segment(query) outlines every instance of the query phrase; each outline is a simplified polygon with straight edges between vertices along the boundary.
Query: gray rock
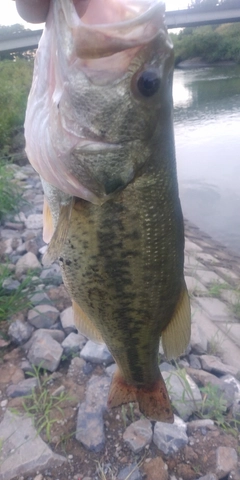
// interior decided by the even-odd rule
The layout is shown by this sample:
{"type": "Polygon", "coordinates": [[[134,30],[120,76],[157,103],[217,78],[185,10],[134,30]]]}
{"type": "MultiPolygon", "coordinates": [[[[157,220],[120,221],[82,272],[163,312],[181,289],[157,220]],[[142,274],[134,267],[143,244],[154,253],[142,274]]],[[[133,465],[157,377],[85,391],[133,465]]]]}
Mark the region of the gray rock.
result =
{"type": "Polygon", "coordinates": [[[7,410],[0,425],[1,438],[0,465],[1,463],[0,480],[11,480],[11,479],[21,475],[35,475],[38,470],[60,466],[67,460],[64,457],[53,453],[46,443],[40,438],[32,423],[32,419],[26,416],[15,415],[7,410]]]}
{"type": "Polygon", "coordinates": [[[187,423],[187,432],[188,434],[192,434],[195,431],[201,429],[212,429],[213,426],[214,428],[214,424],[213,420],[209,419],[198,419],[200,420],[195,420],[187,423]]]}
{"type": "Polygon", "coordinates": [[[123,439],[127,445],[135,454],[141,452],[145,447],[151,443],[153,434],[152,429],[151,422],[146,419],[141,419],[128,426],[123,435],[123,439]]]}
{"type": "Polygon", "coordinates": [[[238,372],[238,369],[229,365],[224,364],[220,359],[212,355],[202,355],[200,358],[201,363],[204,370],[222,375],[227,374],[235,375],[236,376],[238,372]]]}
{"type": "Polygon", "coordinates": [[[111,383],[111,379],[107,376],[103,376],[99,377],[100,376],[93,375],[89,381],[88,381],[86,393],[86,400],[87,404],[94,408],[102,411],[104,413],[107,408],[107,401],[109,389],[111,383]]]}
{"type": "Polygon", "coordinates": [[[17,280],[13,280],[12,278],[8,278],[4,280],[2,285],[5,290],[9,292],[12,292],[18,289],[20,285],[20,282],[17,280]]]}
{"type": "Polygon", "coordinates": [[[174,424],[168,424],[161,422],[156,422],[153,437],[153,441],[156,446],[160,450],[166,455],[174,454],[188,443],[188,437],[186,431],[187,425],[178,417],[174,416],[174,424]]]}
{"type": "Polygon", "coordinates": [[[30,230],[41,229],[43,228],[43,215],[41,214],[30,214],[25,221],[25,224],[26,228],[30,230]]]}
{"type": "Polygon", "coordinates": [[[67,355],[80,351],[84,346],[86,343],[86,339],[83,335],[72,332],[66,337],[62,343],[62,347],[64,351],[64,354],[67,355]]]}
{"type": "Polygon", "coordinates": [[[85,402],[80,405],[78,412],[76,434],[76,439],[84,445],[84,447],[93,452],[97,453],[103,450],[105,443],[104,424],[102,414],[102,412],[98,410],[95,411],[85,402]]]}
{"type": "Polygon", "coordinates": [[[34,373],[34,369],[33,367],[27,359],[23,359],[25,360],[22,360],[20,367],[23,371],[26,374],[30,373],[34,373]]]}
{"type": "Polygon", "coordinates": [[[237,467],[238,459],[236,450],[232,448],[221,446],[217,448],[216,455],[216,472],[218,479],[221,479],[227,475],[237,467]]]}
{"type": "Polygon", "coordinates": [[[109,377],[105,376],[92,376],[87,385],[86,396],[85,402],[81,404],[79,408],[77,420],[76,439],[84,445],[89,450],[95,452],[99,452],[103,450],[105,443],[105,441],[103,414],[107,408],[107,402],[108,392],[111,381],[109,377]]]}
{"type": "Polygon", "coordinates": [[[198,480],[217,480],[217,476],[213,473],[210,473],[206,475],[199,478],[198,480]]]}
{"type": "Polygon", "coordinates": [[[27,379],[26,379],[15,385],[10,385],[7,389],[7,396],[12,398],[25,396],[26,395],[31,394],[32,390],[36,388],[38,385],[38,379],[35,377],[27,379]]]}
{"type": "Polygon", "coordinates": [[[198,356],[194,355],[195,354],[190,354],[189,357],[189,362],[191,367],[197,369],[201,369],[201,363],[198,356]]]}
{"type": "Polygon", "coordinates": [[[39,292],[36,292],[32,295],[30,299],[33,306],[36,306],[42,304],[51,304],[51,301],[47,294],[43,291],[39,292]]]}
{"type": "Polygon", "coordinates": [[[236,393],[240,395],[240,383],[233,375],[229,374],[228,374],[221,377],[221,381],[222,381],[228,385],[231,385],[236,393]]]}
{"type": "Polygon", "coordinates": [[[44,268],[41,273],[40,276],[41,280],[46,284],[49,284],[57,286],[61,285],[63,283],[62,278],[62,276],[60,268],[58,264],[55,263],[53,264],[47,268],[44,268]]]}
{"type": "Polygon", "coordinates": [[[76,326],[74,320],[74,316],[72,307],[68,307],[68,308],[62,311],[60,315],[60,319],[61,321],[62,327],[65,331],[68,334],[72,332],[76,332],[77,331],[76,326]]]}
{"type": "Polygon", "coordinates": [[[48,333],[42,333],[41,335],[35,336],[32,343],[27,356],[30,362],[35,365],[46,369],[52,372],[58,369],[61,358],[63,352],[62,348],[57,341],[52,338],[48,333]]]}
{"type": "Polygon", "coordinates": [[[26,243],[24,243],[26,242],[22,243],[17,247],[16,252],[22,255],[23,253],[24,255],[27,251],[26,247],[26,243]]]}
{"type": "Polygon", "coordinates": [[[191,328],[191,337],[190,342],[191,348],[194,353],[201,354],[206,353],[207,349],[207,337],[201,327],[193,321],[191,328]]]}
{"type": "Polygon", "coordinates": [[[161,372],[166,371],[164,372],[176,371],[176,367],[171,364],[166,362],[163,362],[159,365],[161,372]]]}
{"type": "Polygon", "coordinates": [[[41,336],[47,334],[49,335],[56,341],[60,344],[61,344],[66,336],[64,332],[62,330],[52,329],[40,329],[36,331],[35,331],[32,337],[33,340],[38,337],[41,338],[41,336]]]}
{"type": "Polygon", "coordinates": [[[93,363],[98,364],[108,365],[114,362],[114,360],[107,347],[105,344],[97,344],[89,340],[86,344],[84,348],[82,350],[80,356],[85,359],[85,360],[93,363]]]}
{"type": "Polygon", "coordinates": [[[181,418],[187,420],[193,412],[197,410],[202,403],[202,396],[200,391],[197,385],[187,373],[182,370],[178,371],[168,372],[162,372],[163,377],[167,385],[168,391],[173,404],[181,418]]]}
{"type": "Polygon", "coordinates": [[[10,326],[8,330],[8,334],[12,342],[16,344],[17,345],[21,345],[25,343],[31,336],[34,330],[34,328],[26,322],[22,322],[22,321],[18,319],[14,321],[13,321],[10,326]]]}
{"type": "Polygon", "coordinates": [[[36,239],[30,239],[25,242],[25,245],[27,252],[31,252],[35,254],[37,257],[38,253],[39,247],[38,243],[36,239]]]}
{"type": "Polygon", "coordinates": [[[136,463],[134,463],[130,465],[125,467],[119,472],[117,476],[117,480],[141,480],[142,478],[142,476],[136,463]]]}
{"type": "Polygon", "coordinates": [[[115,372],[117,368],[117,366],[114,362],[114,364],[112,364],[109,366],[105,368],[105,371],[108,376],[112,377],[112,376],[115,372]]]}
{"type": "Polygon", "coordinates": [[[32,324],[35,328],[49,328],[53,325],[54,325],[57,320],[59,316],[59,311],[54,307],[50,305],[46,305],[40,304],[42,305],[39,305],[33,309],[29,310],[28,315],[28,322],[32,324]]]}
{"type": "Polygon", "coordinates": [[[39,270],[41,269],[41,265],[36,256],[32,252],[28,252],[19,259],[16,264],[16,275],[17,277],[21,277],[21,275],[26,273],[30,270],[39,270]]]}

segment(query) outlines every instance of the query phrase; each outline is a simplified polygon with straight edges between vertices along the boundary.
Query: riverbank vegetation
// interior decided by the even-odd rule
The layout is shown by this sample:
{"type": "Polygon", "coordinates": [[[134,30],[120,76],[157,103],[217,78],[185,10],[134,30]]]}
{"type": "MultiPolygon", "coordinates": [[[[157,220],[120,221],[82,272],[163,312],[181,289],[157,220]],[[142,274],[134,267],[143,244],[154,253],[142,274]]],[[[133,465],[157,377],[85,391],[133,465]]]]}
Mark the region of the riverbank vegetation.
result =
{"type": "Polygon", "coordinates": [[[23,126],[27,100],[32,78],[33,62],[25,59],[17,58],[14,60],[4,60],[0,62],[0,86],[1,84],[0,93],[0,153],[8,153],[8,152],[14,131],[18,128],[23,126]]]}
{"type": "Polygon", "coordinates": [[[240,64],[240,23],[236,23],[234,24],[225,24],[218,26],[207,26],[183,29],[179,34],[170,33],[175,49],[175,59],[176,65],[185,60],[191,59],[199,56],[204,62],[211,63],[226,61],[232,61],[240,64]]]}

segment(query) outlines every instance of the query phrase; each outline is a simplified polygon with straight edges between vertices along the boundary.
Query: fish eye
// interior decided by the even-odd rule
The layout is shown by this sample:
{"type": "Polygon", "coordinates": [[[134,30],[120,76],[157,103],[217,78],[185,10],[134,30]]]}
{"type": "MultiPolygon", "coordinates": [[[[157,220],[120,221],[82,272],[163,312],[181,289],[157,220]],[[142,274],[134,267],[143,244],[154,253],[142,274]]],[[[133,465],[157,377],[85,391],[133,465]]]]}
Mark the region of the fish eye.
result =
{"type": "Polygon", "coordinates": [[[143,71],[138,78],[137,82],[137,86],[140,93],[145,97],[151,97],[156,94],[160,87],[161,83],[161,79],[158,70],[154,69],[150,69],[143,71]]]}

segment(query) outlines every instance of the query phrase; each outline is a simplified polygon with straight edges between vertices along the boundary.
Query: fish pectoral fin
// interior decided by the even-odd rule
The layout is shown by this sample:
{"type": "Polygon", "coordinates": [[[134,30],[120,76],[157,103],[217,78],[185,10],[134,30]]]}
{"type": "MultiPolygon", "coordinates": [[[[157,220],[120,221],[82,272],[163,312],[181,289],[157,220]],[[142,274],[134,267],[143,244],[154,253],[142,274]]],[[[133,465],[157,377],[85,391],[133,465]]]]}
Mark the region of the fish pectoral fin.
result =
{"type": "MultiPolygon", "coordinates": [[[[43,257],[42,261],[43,265],[48,265],[54,262],[60,255],[62,247],[66,240],[70,220],[73,206],[74,202],[73,197],[70,202],[66,205],[61,205],[60,210],[59,216],[56,228],[53,234],[48,248],[46,252],[43,257]]],[[[48,210],[46,213],[48,214],[48,210]]],[[[51,216],[51,211],[50,214],[51,216]]]]}
{"type": "Polygon", "coordinates": [[[181,355],[186,349],[188,345],[190,340],[191,328],[191,314],[190,303],[188,294],[186,286],[184,281],[184,285],[176,308],[173,316],[171,320],[165,329],[162,333],[162,344],[164,353],[169,360],[177,357],[181,355]]]}
{"type": "Polygon", "coordinates": [[[173,423],[174,419],[172,410],[166,386],[160,372],[158,380],[150,387],[140,387],[129,385],[126,382],[118,369],[113,376],[108,399],[108,407],[110,408],[119,406],[131,402],[138,402],[139,408],[143,415],[151,420],[162,421],[162,422],[173,423]]]}
{"type": "Polygon", "coordinates": [[[76,327],[79,331],[82,334],[91,340],[96,343],[104,343],[101,334],[89,318],[84,312],[78,304],[73,300],[72,303],[74,315],[74,319],[76,327]]]}
{"type": "Polygon", "coordinates": [[[46,197],[44,195],[43,214],[43,239],[45,243],[49,243],[54,233],[54,229],[53,220],[50,208],[47,201],[46,197]]]}

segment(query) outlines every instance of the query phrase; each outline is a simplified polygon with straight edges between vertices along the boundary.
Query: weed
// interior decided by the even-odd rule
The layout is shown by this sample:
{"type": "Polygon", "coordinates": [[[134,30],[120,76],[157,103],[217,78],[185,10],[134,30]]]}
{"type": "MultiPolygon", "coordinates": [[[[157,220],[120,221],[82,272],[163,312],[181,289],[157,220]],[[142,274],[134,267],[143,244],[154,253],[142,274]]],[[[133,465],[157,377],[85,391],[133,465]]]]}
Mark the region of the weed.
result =
{"type": "Polygon", "coordinates": [[[6,165],[3,160],[0,159],[0,221],[4,215],[11,213],[16,213],[19,209],[19,205],[24,202],[22,194],[22,189],[14,180],[14,174],[13,170],[9,168],[9,165],[6,165]]]}
{"type": "Polygon", "coordinates": [[[222,353],[222,346],[223,340],[221,340],[219,335],[219,331],[217,331],[211,338],[208,342],[207,349],[207,353],[211,355],[220,356],[222,353]]]}
{"type": "Polygon", "coordinates": [[[216,282],[212,282],[209,287],[208,292],[210,296],[218,298],[221,296],[221,292],[224,290],[230,290],[231,288],[229,284],[225,283],[223,283],[218,281],[216,282]]]}
{"type": "Polygon", "coordinates": [[[209,383],[209,384],[201,388],[201,392],[203,396],[202,404],[201,409],[199,413],[201,414],[202,418],[210,418],[215,421],[219,425],[223,425],[225,420],[225,416],[227,411],[227,403],[223,396],[223,393],[221,394],[218,387],[209,383]]]}
{"type": "Polygon", "coordinates": [[[29,271],[24,279],[16,289],[17,290],[10,291],[4,287],[4,283],[6,280],[11,278],[11,272],[8,267],[9,266],[4,266],[0,272],[0,323],[9,319],[13,315],[27,308],[31,308],[31,296],[39,281],[34,279],[36,272],[32,271],[29,271]]]}
{"type": "Polygon", "coordinates": [[[124,428],[125,430],[127,426],[127,410],[126,405],[122,405],[121,410],[121,414],[123,422],[124,428]]]}
{"type": "Polygon", "coordinates": [[[134,412],[134,408],[136,404],[130,402],[129,404],[123,405],[122,404],[121,410],[121,414],[123,422],[124,428],[125,430],[127,427],[128,422],[132,423],[135,421],[136,421],[135,413],[134,412]]]}
{"type": "Polygon", "coordinates": [[[52,426],[59,420],[53,417],[53,413],[57,411],[61,414],[62,418],[64,418],[64,413],[61,406],[64,402],[71,400],[71,399],[66,393],[62,392],[57,396],[52,396],[47,387],[48,377],[44,373],[45,379],[41,375],[41,366],[39,367],[34,367],[34,373],[28,371],[28,375],[38,378],[38,387],[34,390],[30,394],[23,397],[23,405],[24,409],[28,415],[34,419],[34,422],[37,429],[38,433],[44,431],[49,442],[51,439],[51,432],[52,426]]]}
{"type": "Polygon", "coordinates": [[[177,376],[181,383],[183,387],[182,395],[181,398],[176,399],[175,397],[174,402],[174,403],[177,409],[177,404],[186,404],[187,402],[191,402],[194,406],[195,411],[199,411],[199,402],[195,399],[193,391],[191,387],[191,380],[187,373],[185,369],[181,369],[175,361],[176,370],[172,371],[169,376],[165,381],[169,395],[171,396],[173,394],[171,390],[172,388],[170,383],[170,379],[173,375],[177,376]]]}

